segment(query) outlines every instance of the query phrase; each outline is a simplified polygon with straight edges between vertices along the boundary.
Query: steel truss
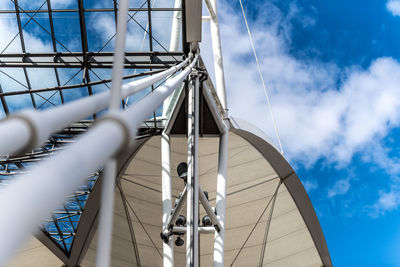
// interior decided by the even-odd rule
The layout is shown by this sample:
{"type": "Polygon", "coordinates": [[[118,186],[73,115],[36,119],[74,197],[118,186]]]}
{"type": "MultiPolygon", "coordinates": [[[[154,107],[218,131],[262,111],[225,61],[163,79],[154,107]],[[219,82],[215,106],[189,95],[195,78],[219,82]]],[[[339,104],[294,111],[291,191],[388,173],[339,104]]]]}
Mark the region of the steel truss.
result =
{"type": "MultiPolygon", "coordinates": [[[[53,212],[51,217],[46,220],[42,226],[42,233],[49,238],[67,255],[68,255],[77,232],[78,224],[85,209],[87,202],[95,184],[102,173],[102,169],[100,169],[88,177],[87,183],[82,185],[79,189],[69,196],[61,207],[53,212]]],[[[26,172],[37,163],[63,150],[63,146],[73,142],[76,137],[84,133],[93,125],[93,121],[88,120],[79,122],[72,125],[53,135],[46,143],[43,147],[35,149],[28,153],[22,155],[10,156],[0,159],[0,185],[5,186],[16,175],[26,172]]],[[[154,120],[144,122],[138,130],[138,135],[137,139],[145,138],[154,135],[160,135],[163,128],[160,119],[154,125],[154,120]]]]}
{"type": "MultiPolygon", "coordinates": [[[[88,95],[95,94],[94,85],[103,84],[109,88],[109,79],[98,74],[98,69],[109,69],[113,67],[114,53],[103,51],[116,35],[105,42],[99,51],[90,51],[88,42],[89,38],[86,17],[88,13],[98,13],[113,12],[116,21],[120,6],[115,0],[113,8],[85,8],[84,0],[77,0],[78,9],[52,9],[51,0],[45,0],[37,10],[24,9],[17,0],[12,0],[15,10],[0,10],[0,15],[11,14],[16,16],[18,32],[0,53],[0,75],[4,75],[21,86],[20,90],[9,90],[5,84],[0,84],[0,98],[5,115],[11,114],[10,96],[29,94],[34,109],[41,109],[47,103],[57,105],[53,97],[59,95],[61,104],[64,104],[66,90],[85,88],[88,95]],[[78,17],[81,51],[72,51],[58,37],[53,14],[77,13],[78,17]],[[34,53],[27,51],[24,36],[25,28],[29,23],[36,24],[43,32],[51,37],[52,50],[45,53],[34,53]],[[29,70],[51,68],[57,85],[51,88],[33,88],[29,70]],[[14,40],[19,42],[23,51],[17,53],[7,53],[7,49],[14,40]],[[71,69],[75,71],[65,83],[60,80],[61,69],[71,69]],[[7,70],[15,68],[22,70],[24,75],[22,80],[9,74],[7,70]],[[37,18],[37,14],[46,14],[48,18],[49,28],[44,27],[37,18]],[[69,84],[76,77],[82,77],[82,83],[69,84]],[[40,104],[36,99],[45,100],[40,104]],[[21,17],[29,19],[25,22],[21,17]]],[[[145,74],[138,74],[129,78],[153,74],[158,70],[166,69],[183,61],[192,52],[196,55],[198,44],[201,40],[201,1],[182,1],[182,8],[153,8],[149,0],[145,0],[140,7],[129,7],[128,23],[135,23],[148,38],[148,51],[127,51],[124,57],[123,68],[132,70],[143,69],[145,74]],[[174,12],[174,18],[181,26],[176,25],[175,34],[182,32],[182,51],[178,51],[179,33],[176,37],[174,52],[166,49],[154,35],[153,12],[174,12]],[[139,13],[147,15],[147,25],[142,25],[134,16],[139,13]],[[177,12],[182,12],[178,19],[177,12]],[[155,51],[158,44],[159,51],[155,51]]],[[[218,191],[223,192],[223,199],[217,202],[218,218],[212,217],[218,230],[198,229],[199,190],[203,199],[203,193],[198,185],[197,162],[197,149],[199,133],[199,75],[192,76],[191,94],[197,103],[191,102],[196,109],[191,111],[193,128],[188,124],[188,134],[193,140],[188,145],[190,152],[189,165],[191,182],[189,182],[187,203],[189,223],[186,230],[188,255],[187,266],[197,266],[199,257],[198,238],[199,231],[211,233],[215,232],[216,237],[223,243],[225,204],[225,183],[221,184],[218,177],[218,191]]],[[[62,250],[65,256],[69,257],[73,241],[77,234],[77,227],[93,189],[101,175],[101,169],[90,175],[87,184],[83,185],[68,198],[60,209],[54,211],[43,227],[43,234],[51,239],[56,246],[62,250]]],[[[51,156],[63,149],[63,145],[72,142],[75,136],[87,131],[93,121],[85,121],[71,126],[51,137],[44,146],[21,156],[6,157],[0,161],[0,179],[5,183],[16,174],[23,172],[43,159],[51,156]]],[[[140,127],[138,134],[139,138],[161,133],[162,129],[154,111],[153,118],[140,127]]],[[[214,6],[212,10],[213,42],[218,57],[222,57],[220,49],[219,32],[215,33],[218,22],[216,18],[216,2],[212,1],[214,6]]],[[[217,66],[218,93],[225,110],[226,108],[224,88],[220,86],[223,82],[222,63],[217,66]]],[[[226,180],[226,166],[222,159],[220,175],[226,180]]],[[[219,260],[223,262],[223,255],[219,255],[219,260]]],[[[228,156],[224,149],[223,157],[228,156]]],[[[152,85],[151,91],[157,88],[152,85]]],[[[123,101],[124,108],[127,101],[123,101]]],[[[216,251],[222,249],[215,247],[216,251]]],[[[96,118],[96,113],[91,118],[96,118]]]]}
{"type": "MultiPolygon", "coordinates": [[[[98,51],[90,51],[88,44],[88,35],[86,18],[87,14],[93,14],[112,13],[116,17],[118,13],[119,4],[114,0],[114,8],[85,8],[85,0],[77,0],[78,8],[70,9],[53,9],[51,0],[46,0],[36,9],[26,9],[16,0],[11,0],[15,9],[0,10],[0,16],[12,14],[16,16],[18,31],[12,40],[3,40],[3,48],[0,52],[0,74],[17,83],[21,86],[20,90],[9,90],[6,84],[0,84],[0,98],[3,111],[7,116],[13,109],[6,96],[25,94],[29,94],[33,108],[43,109],[47,106],[44,104],[56,105],[55,96],[59,97],[62,105],[65,100],[63,89],[71,89],[71,81],[79,75],[82,79],[82,83],[72,88],[80,88],[85,87],[89,95],[94,93],[92,87],[102,81],[107,80],[107,77],[101,77],[96,70],[112,68],[113,58],[113,52],[103,51],[108,44],[115,39],[115,35],[111,36],[98,51]],[[63,41],[58,38],[59,33],[55,28],[56,14],[78,14],[78,18],[80,33],[81,51],[71,51],[63,41]],[[32,53],[26,49],[26,41],[23,34],[29,24],[35,24],[42,33],[51,37],[52,50],[44,53],[32,53]],[[39,68],[53,69],[56,86],[52,88],[33,88],[31,71],[39,68]],[[65,83],[60,80],[60,69],[77,69],[65,83]],[[24,74],[23,81],[8,73],[8,69],[17,69],[23,69],[24,74]],[[8,49],[13,42],[19,42],[23,51],[9,53],[8,49]],[[48,17],[48,27],[44,27],[43,20],[38,19],[38,13],[48,17]],[[39,94],[50,90],[56,90],[51,96],[39,94]],[[37,105],[38,100],[45,102],[37,105]],[[23,20],[22,16],[28,20],[23,20]]],[[[184,56],[183,52],[171,52],[162,45],[153,34],[152,27],[152,13],[159,14],[183,10],[179,8],[151,7],[150,1],[145,0],[140,6],[129,8],[128,23],[142,30],[149,39],[150,51],[128,51],[125,56],[124,68],[134,70],[142,70],[151,75],[151,70],[162,70],[182,61],[184,56]],[[143,25],[134,17],[138,14],[147,16],[147,25],[143,25]],[[158,51],[154,49],[153,43],[157,43],[162,50],[158,51]]],[[[109,87],[107,83],[103,82],[104,86],[109,87]]]]}

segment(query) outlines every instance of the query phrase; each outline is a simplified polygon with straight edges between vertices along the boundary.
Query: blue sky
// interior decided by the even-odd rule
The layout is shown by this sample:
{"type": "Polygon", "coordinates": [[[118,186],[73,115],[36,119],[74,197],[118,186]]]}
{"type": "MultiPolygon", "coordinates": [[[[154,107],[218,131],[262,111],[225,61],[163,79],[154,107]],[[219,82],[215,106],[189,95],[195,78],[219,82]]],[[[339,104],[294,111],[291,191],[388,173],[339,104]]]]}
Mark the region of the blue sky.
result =
{"type": "MultiPolygon", "coordinates": [[[[335,266],[400,266],[400,208],[400,33],[400,0],[289,0],[285,1],[269,0],[243,0],[266,82],[286,156],[297,172],[309,194],[320,220],[335,266]]],[[[238,1],[219,0],[219,11],[230,114],[250,121],[276,139],[240,9],[238,1]]],[[[90,50],[97,50],[114,33],[113,14],[104,14],[100,17],[90,13],[87,18],[90,50]]],[[[57,38],[73,51],[81,50],[79,39],[70,37],[79,34],[77,14],[67,15],[54,15],[57,38]]],[[[28,52],[52,50],[50,39],[37,25],[30,23],[25,30],[25,36],[28,52]]],[[[147,50],[147,40],[140,28],[130,23],[128,34],[128,49],[136,51],[147,50]],[[137,41],[144,39],[144,45],[137,41]]],[[[17,31],[14,17],[4,15],[0,17],[1,50],[17,31]]],[[[168,47],[169,32],[162,29],[170,25],[171,15],[154,16],[155,22],[154,33],[163,45],[168,47]]],[[[33,88],[56,86],[55,80],[44,80],[39,77],[54,77],[51,69],[41,69],[32,76],[33,88]]],[[[204,23],[204,34],[201,52],[211,74],[213,70],[208,24],[204,23]]],[[[7,97],[12,111],[29,106],[30,99],[28,95],[22,97],[7,97]]],[[[20,90],[21,86],[0,74],[0,81],[5,91],[20,90]]],[[[76,0],[56,0],[52,6],[76,8],[76,0]]],[[[38,8],[44,1],[19,0],[23,8],[38,8]]],[[[85,90],[66,93],[68,101],[87,94],[85,90]]],[[[24,80],[22,71],[7,69],[8,73],[20,80],[24,80]]],[[[62,82],[66,82],[74,72],[62,70],[60,74],[62,82]]],[[[85,1],[89,8],[105,2],[110,7],[111,1],[92,1],[85,1]]],[[[172,6],[170,0],[159,0],[155,3],[157,7],[172,6]]],[[[19,42],[13,42],[7,52],[19,51],[19,42]]],[[[109,78],[112,72],[96,70],[102,78],[109,78]]],[[[12,8],[12,2],[1,1],[0,8],[12,8]]],[[[38,20],[48,29],[47,18],[38,16],[38,20]]],[[[70,83],[81,83],[81,73],[70,83]]],[[[138,16],[138,20],[145,26],[146,17],[138,16]]],[[[61,100],[55,96],[51,100],[58,105],[61,100]]],[[[95,91],[107,90],[104,86],[98,86],[95,91]]],[[[112,41],[105,51],[113,51],[112,41]]],[[[139,6],[142,1],[134,0],[135,6],[139,6]]],[[[27,17],[22,16],[22,22],[27,21],[27,17]]],[[[58,45],[60,51],[66,50],[58,45]]],[[[52,106],[48,103],[43,108],[52,106]]]]}
{"type": "MultiPolygon", "coordinates": [[[[286,156],[296,170],[308,192],[318,215],[330,250],[334,266],[400,266],[400,176],[399,161],[400,153],[400,1],[372,0],[337,0],[257,1],[243,0],[261,63],[262,71],[268,88],[286,156]]],[[[259,80],[238,1],[220,1],[220,16],[230,114],[248,119],[272,136],[275,136],[259,80]],[[248,101],[251,105],[242,104],[248,101]]]]}

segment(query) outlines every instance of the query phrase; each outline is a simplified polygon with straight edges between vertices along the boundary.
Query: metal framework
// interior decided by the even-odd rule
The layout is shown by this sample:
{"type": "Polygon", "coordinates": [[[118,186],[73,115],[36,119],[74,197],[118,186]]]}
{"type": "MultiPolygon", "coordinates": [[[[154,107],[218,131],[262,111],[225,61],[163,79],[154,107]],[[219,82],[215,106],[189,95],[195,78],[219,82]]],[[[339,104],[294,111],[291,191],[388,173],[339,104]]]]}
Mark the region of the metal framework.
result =
{"type": "MultiPolygon", "coordinates": [[[[79,266],[98,225],[97,266],[110,266],[114,195],[120,196],[128,225],[132,250],[137,266],[142,266],[132,218],[138,221],[166,267],[175,266],[173,235],[186,235],[186,267],[200,266],[200,234],[214,234],[213,267],[224,267],[225,226],[227,189],[229,120],[218,19],[217,0],[204,0],[210,16],[203,20],[210,23],[214,61],[216,88],[214,88],[199,54],[202,22],[202,0],[175,0],[171,7],[156,7],[156,0],[142,0],[140,5],[130,7],[128,0],[110,1],[113,7],[94,7],[90,1],[76,0],[76,8],[54,8],[56,1],[46,0],[39,6],[22,6],[18,0],[10,0],[12,5],[0,11],[0,16],[15,16],[16,32],[14,37],[0,45],[0,104],[2,108],[0,126],[0,139],[5,140],[0,146],[0,182],[5,188],[0,196],[0,213],[15,212],[1,201],[17,192],[26,192],[26,198],[12,204],[27,216],[27,222],[19,221],[15,224],[22,230],[10,237],[9,246],[4,246],[7,228],[14,222],[7,217],[0,223],[0,247],[0,265],[10,256],[46,214],[52,213],[42,225],[37,237],[68,267],[79,266]],[[162,196],[162,228],[163,252],[159,250],[127,199],[118,174],[125,162],[133,157],[127,149],[136,153],[145,141],[155,135],[161,135],[162,186],[159,192],[162,196]],[[219,138],[215,206],[211,205],[199,182],[199,139],[204,133],[219,138]],[[187,180],[180,197],[172,195],[171,152],[170,137],[181,134],[187,136],[187,180]],[[93,45],[94,40],[91,16],[110,16],[115,24],[115,32],[100,44],[93,45]],[[27,39],[31,34],[30,30],[51,41],[44,52],[30,51],[27,39]],[[158,14],[171,18],[171,38],[164,41],[162,31],[156,27],[158,14]],[[143,36],[140,48],[125,48],[126,36],[133,28],[143,36]],[[78,28],[73,37],[79,41],[75,45],[63,34],[60,21],[70,23],[78,28]],[[176,221],[186,203],[187,225],[177,225],[176,221]],[[211,223],[200,226],[199,218],[201,206],[211,223]],[[45,75],[54,82],[46,87],[37,81],[39,75],[45,75]],[[64,203],[56,210],[51,200],[62,202],[67,191],[69,194],[64,203]],[[50,184],[50,189],[34,185],[36,183],[50,184]],[[14,102],[16,98],[29,100],[22,104],[14,102]],[[40,206],[35,213],[29,205],[40,206]],[[171,203],[174,197],[179,200],[174,207],[171,203]],[[22,108],[31,107],[29,111],[17,112],[22,108]],[[18,182],[11,182],[15,176],[19,176],[18,182]],[[178,122],[182,129],[174,128],[178,122]],[[164,110],[159,109],[164,102],[164,110]]],[[[249,238],[269,206],[259,263],[263,267],[269,230],[279,187],[289,177],[293,175],[293,171],[285,177],[279,173],[280,181],[266,208],[250,233],[249,238]]],[[[247,243],[248,237],[233,260],[233,264],[247,243]]],[[[315,241],[323,247],[324,239],[315,241]]]]}
{"type": "MultiPolygon", "coordinates": [[[[87,24],[87,15],[101,15],[112,14],[116,18],[118,11],[118,2],[114,1],[114,8],[85,8],[85,1],[77,0],[77,8],[53,8],[52,0],[45,0],[40,6],[34,7],[30,5],[26,7],[17,0],[11,0],[13,9],[0,9],[0,19],[14,16],[17,23],[17,31],[12,39],[8,40],[3,38],[0,44],[0,77],[0,92],[1,108],[6,115],[18,110],[10,97],[29,95],[32,108],[43,109],[66,102],[65,91],[82,93],[82,89],[86,89],[88,95],[93,95],[95,86],[109,87],[111,80],[109,75],[104,76],[104,70],[112,68],[114,54],[109,45],[116,36],[112,36],[97,50],[91,50],[88,43],[89,35],[87,24]],[[79,27],[81,46],[78,51],[69,49],[67,42],[60,31],[60,15],[70,16],[79,27]],[[32,27],[51,40],[52,51],[40,52],[32,52],[27,48],[25,35],[32,27]],[[39,87],[32,85],[32,76],[38,68],[44,69],[49,76],[45,79],[55,80],[54,87],[39,87]],[[21,69],[24,75],[19,78],[12,73],[17,69],[21,69]],[[22,50],[18,52],[12,48],[18,41],[22,50]],[[9,89],[8,82],[17,84],[17,88],[9,89]],[[70,69],[74,72],[63,73],[59,72],[70,69]]],[[[124,68],[135,72],[124,76],[126,80],[136,79],[157,73],[183,61],[184,53],[177,51],[171,52],[158,45],[155,50],[152,42],[159,42],[153,34],[152,27],[152,14],[166,14],[183,10],[180,8],[152,7],[149,1],[145,1],[139,6],[129,6],[128,29],[132,27],[142,30],[148,40],[150,48],[148,51],[126,51],[124,59],[124,68]],[[147,23],[143,25],[135,16],[146,16],[147,23]]],[[[90,176],[88,182],[75,192],[43,225],[41,239],[48,237],[68,256],[77,231],[77,227],[89,196],[101,170],[90,176]]],[[[66,145],[70,144],[78,135],[85,132],[92,124],[92,119],[74,124],[56,134],[51,136],[44,146],[33,150],[27,154],[2,158],[0,162],[0,178],[1,184],[7,184],[13,176],[23,173],[29,168],[60,150],[66,145]]],[[[141,137],[156,134],[162,129],[162,124],[155,112],[152,119],[146,122],[141,129],[141,137]]]]}
{"type": "MultiPolygon", "coordinates": [[[[26,8],[16,0],[10,0],[15,9],[8,9],[0,10],[0,19],[15,16],[17,23],[17,31],[14,37],[9,40],[4,38],[0,45],[0,75],[7,81],[18,84],[19,88],[10,90],[5,82],[0,82],[1,106],[6,115],[17,108],[10,106],[7,96],[13,95],[29,94],[33,108],[41,109],[66,102],[63,91],[71,85],[78,85],[81,93],[81,89],[86,89],[88,95],[93,94],[93,87],[100,80],[108,80],[109,76],[98,72],[99,70],[112,69],[113,57],[112,43],[115,38],[115,34],[107,39],[97,50],[93,50],[89,44],[88,40],[93,33],[88,31],[87,24],[87,16],[112,14],[116,18],[118,11],[118,3],[114,0],[114,8],[85,8],[85,1],[77,0],[77,8],[73,9],[52,8],[52,0],[46,0],[34,9],[30,5],[26,8]],[[44,39],[51,40],[52,51],[40,52],[32,52],[27,48],[24,33],[29,33],[28,28],[33,28],[41,33],[44,39]],[[70,16],[68,23],[75,25],[79,28],[81,46],[77,52],[76,47],[72,50],[60,31],[60,23],[66,23],[64,19],[60,19],[60,14],[70,16]],[[46,78],[56,81],[51,89],[32,86],[32,73],[39,68],[46,69],[50,77],[46,78]],[[24,74],[22,79],[9,72],[8,69],[14,69],[20,68],[24,74]],[[11,47],[19,42],[22,50],[18,53],[11,47]],[[60,74],[60,69],[72,69],[73,73],[60,74]],[[42,93],[48,91],[54,91],[51,95],[42,93]],[[53,74],[48,70],[53,69],[53,74]]],[[[142,5],[129,8],[128,28],[134,28],[143,32],[148,40],[150,47],[149,51],[126,51],[124,69],[138,70],[151,73],[151,70],[164,69],[182,61],[184,54],[178,51],[170,52],[158,41],[158,37],[153,34],[152,27],[152,13],[159,15],[182,10],[181,8],[151,7],[150,1],[144,0],[142,5]],[[145,25],[135,16],[146,17],[147,21],[145,25]],[[157,49],[153,49],[153,42],[158,44],[157,49]]],[[[108,81],[102,83],[105,88],[109,87],[108,81]]]]}

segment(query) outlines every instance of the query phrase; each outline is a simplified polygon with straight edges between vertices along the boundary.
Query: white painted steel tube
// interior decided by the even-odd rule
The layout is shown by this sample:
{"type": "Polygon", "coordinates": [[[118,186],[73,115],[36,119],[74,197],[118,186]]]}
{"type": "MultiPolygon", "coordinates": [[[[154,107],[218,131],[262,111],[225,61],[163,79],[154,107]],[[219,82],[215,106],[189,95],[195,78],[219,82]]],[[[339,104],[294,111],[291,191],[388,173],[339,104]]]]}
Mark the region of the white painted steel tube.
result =
{"type": "MultiPolygon", "coordinates": [[[[178,51],[181,32],[181,22],[179,21],[181,18],[181,11],[174,11],[173,16],[171,30],[171,35],[169,51],[173,52],[178,51]]],[[[163,106],[163,114],[162,114],[165,118],[167,110],[171,99],[171,95],[169,97],[165,99],[163,106]]],[[[182,4],[182,0],[175,0],[174,7],[175,9],[180,8],[181,8],[182,4]]]]}
{"type": "Polygon", "coordinates": [[[214,244],[214,267],[224,267],[224,252],[225,230],[225,224],[226,202],[226,187],[227,183],[228,163],[228,145],[229,131],[227,126],[229,122],[225,120],[226,127],[226,131],[221,135],[220,140],[219,146],[218,169],[217,185],[216,206],[217,217],[219,220],[221,227],[220,231],[215,233],[214,244]]]}
{"type": "Polygon", "coordinates": [[[187,192],[187,223],[186,246],[186,267],[197,267],[199,263],[199,244],[198,225],[199,221],[198,206],[198,147],[199,113],[199,79],[198,75],[193,75],[190,79],[188,94],[188,155],[187,192]]]}
{"type": "Polygon", "coordinates": [[[187,212],[186,241],[186,267],[193,267],[193,204],[193,174],[194,170],[193,165],[193,152],[194,135],[193,131],[194,125],[194,89],[192,84],[189,84],[188,94],[187,98],[188,103],[187,112],[187,128],[188,132],[187,161],[187,198],[187,203],[186,208],[187,212]]]}
{"type": "Polygon", "coordinates": [[[220,100],[222,107],[227,111],[227,105],[226,94],[225,83],[223,63],[220,34],[219,27],[218,19],[217,4],[217,0],[208,0],[211,2],[213,9],[212,9],[216,16],[211,17],[210,26],[211,33],[212,45],[214,60],[214,64],[215,78],[217,94],[220,100]]]}
{"type": "Polygon", "coordinates": [[[207,214],[210,218],[214,226],[216,225],[218,227],[218,231],[220,231],[222,227],[210,204],[205,195],[200,185],[199,186],[199,199],[203,207],[207,214]]]}
{"type": "Polygon", "coordinates": [[[200,250],[199,245],[200,241],[199,230],[199,161],[198,157],[199,147],[199,120],[200,116],[199,107],[200,99],[199,92],[200,84],[198,75],[195,76],[194,97],[194,131],[194,165],[193,187],[194,199],[193,203],[194,205],[193,210],[194,214],[193,219],[193,225],[194,227],[193,232],[194,236],[193,240],[194,244],[194,257],[193,266],[195,267],[199,266],[200,260],[200,250]]]}
{"type": "MultiPolygon", "coordinates": [[[[0,140],[2,140],[0,147],[0,156],[17,152],[23,149],[28,149],[43,144],[52,133],[69,125],[74,122],[87,117],[108,107],[110,92],[107,91],[102,93],[94,95],[71,102],[61,106],[44,111],[26,110],[4,120],[0,121],[0,140]],[[21,121],[24,121],[25,126],[21,125],[21,121]],[[14,123],[9,123],[12,121],[19,121],[14,123]],[[19,133],[12,136],[11,133],[19,133]]],[[[126,97],[142,90],[170,75],[177,71],[189,61],[189,58],[181,63],[167,70],[149,77],[131,82],[122,86],[122,98],[126,97]]]]}
{"type": "MultiPolygon", "coordinates": [[[[202,234],[214,234],[215,232],[215,228],[213,227],[198,227],[198,232],[202,234]]],[[[173,233],[176,233],[185,234],[187,229],[186,227],[182,226],[176,227],[178,226],[174,226],[172,230],[173,233]]]]}
{"type": "MultiPolygon", "coordinates": [[[[179,20],[180,20],[181,15],[181,11],[174,11],[173,16],[171,31],[170,48],[169,50],[173,52],[176,51],[178,51],[179,45],[180,36],[181,24],[179,20]]],[[[174,7],[176,9],[181,8],[181,4],[182,0],[175,0],[174,7]]]]}
{"type": "Polygon", "coordinates": [[[170,226],[173,226],[179,215],[184,205],[185,200],[186,202],[187,192],[187,187],[185,187],[180,198],[178,203],[177,206],[173,209],[172,214],[169,219],[167,224],[169,229],[170,226]]]}
{"type": "MultiPolygon", "coordinates": [[[[105,165],[102,188],[98,233],[98,238],[96,256],[96,267],[109,267],[111,262],[110,258],[111,254],[114,211],[114,192],[117,169],[117,162],[115,158],[111,158],[105,165]]],[[[113,60],[112,81],[112,86],[110,94],[109,107],[109,112],[117,111],[120,109],[121,93],[121,88],[124,68],[123,67],[124,62],[126,37],[129,0],[120,0],[119,5],[119,9],[117,23],[117,30],[115,48],[113,60]]]]}
{"type": "Polygon", "coordinates": [[[0,130],[0,157],[5,155],[9,152],[15,152],[19,151],[21,147],[28,145],[29,139],[32,133],[31,129],[24,119],[16,118],[14,119],[7,119],[3,121],[0,130]]]}
{"type": "Polygon", "coordinates": [[[216,15],[216,13],[214,9],[213,4],[209,1],[211,0],[206,0],[204,1],[209,12],[210,16],[211,17],[215,17],[216,15]]]}
{"type": "Polygon", "coordinates": [[[137,127],[162,103],[163,99],[175,89],[186,77],[191,71],[198,58],[195,58],[191,65],[187,67],[178,75],[170,79],[166,83],[125,111],[115,112],[105,117],[87,132],[78,138],[76,142],[67,147],[51,158],[42,162],[36,166],[28,173],[18,176],[6,187],[0,189],[0,214],[7,214],[0,221],[0,267],[4,264],[15,252],[29,235],[36,230],[43,220],[50,216],[51,212],[59,207],[68,195],[81,185],[85,183],[88,176],[102,166],[106,160],[115,155],[130,140],[135,136],[137,127]]]}
{"type": "MultiPolygon", "coordinates": [[[[142,114],[137,114],[137,109],[141,109],[146,110],[150,107],[160,107],[166,97],[172,93],[174,89],[176,89],[179,84],[181,84],[188,75],[192,70],[197,61],[197,55],[192,63],[181,72],[173,77],[169,79],[165,82],[163,86],[161,86],[149,94],[152,98],[146,97],[142,99],[134,105],[135,109],[129,108],[124,112],[127,114],[127,118],[134,118],[138,116],[142,116],[142,114]]],[[[148,117],[146,112],[141,121],[143,121],[148,117]]]]}
{"type": "Polygon", "coordinates": [[[28,173],[15,177],[8,186],[0,189],[0,211],[3,215],[0,224],[0,267],[6,262],[32,233],[36,230],[43,221],[50,216],[51,212],[57,209],[69,195],[81,185],[85,183],[89,175],[95,171],[111,156],[116,153],[123,140],[123,135],[120,125],[114,122],[108,121],[109,122],[94,126],[87,134],[83,135],[73,144],[51,158],[40,163],[28,173]],[[116,140],[110,143],[109,140],[116,140]]]}
{"type": "MultiPolygon", "coordinates": [[[[167,231],[169,227],[168,224],[171,216],[172,204],[172,186],[171,163],[171,149],[170,136],[164,132],[163,132],[161,136],[161,154],[162,176],[162,200],[163,216],[162,214],[163,231],[167,231]]],[[[163,242],[163,267],[174,267],[174,243],[172,237],[167,244],[163,242]]]]}
{"type": "Polygon", "coordinates": [[[117,109],[120,107],[121,95],[121,89],[123,73],[123,66],[125,58],[125,45],[126,41],[127,21],[128,16],[129,0],[119,0],[119,7],[117,23],[115,48],[113,60],[112,79],[112,85],[110,99],[110,109],[117,109]]]}
{"type": "Polygon", "coordinates": [[[109,267],[111,262],[110,258],[112,243],[113,219],[114,204],[114,200],[115,178],[117,170],[117,160],[113,158],[109,159],[105,166],[104,170],[101,196],[100,217],[99,215],[98,236],[96,256],[96,267],[109,267]]]}

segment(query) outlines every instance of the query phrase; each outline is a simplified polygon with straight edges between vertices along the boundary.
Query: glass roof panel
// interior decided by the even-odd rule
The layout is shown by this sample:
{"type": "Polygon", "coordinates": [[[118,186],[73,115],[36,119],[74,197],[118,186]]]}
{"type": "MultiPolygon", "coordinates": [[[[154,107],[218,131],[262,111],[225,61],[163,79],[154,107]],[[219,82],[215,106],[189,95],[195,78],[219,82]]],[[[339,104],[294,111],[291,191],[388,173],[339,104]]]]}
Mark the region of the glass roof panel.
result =
{"type": "Polygon", "coordinates": [[[88,43],[89,51],[93,51],[100,52],[102,51],[107,52],[113,52],[114,48],[114,42],[116,30],[116,26],[115,21],[114,12],[85,12],[86,21],[87,29],[88,43]]]}
{"type": "Polygon", "coordinates": [[[48,52],[53,50],[51,43],[52,41],[51,30],[49,20],[48,13],[21,13],[21,25],[23,28],[23,33],[24,41],[26,52],[48,52]]]}
{"type": "Polygon", "coordinates": [[[18,30],[17,22],[15,14],[9,13],[11,14],[0,14],[0,31],[2,35],[0,39],[0,54],[14,52],[21,52],[21,46],[19,37],[18,30]]]}
{"type": "Polygon", "coordinates": [[[57,42],[57,51],[67,52],[71,52],[82,51],[81,36],[79,21],[79,12],[54,12],[53,15],[55,38],[57,42]]]}
{"type": "Polygon", "coordinates": [[[22,110],[28,108],[33,108],[31,97],[29,94],[23,94],[25,95],[21,95],[5,96],[5,97],[10,113],[22,110]]]}

